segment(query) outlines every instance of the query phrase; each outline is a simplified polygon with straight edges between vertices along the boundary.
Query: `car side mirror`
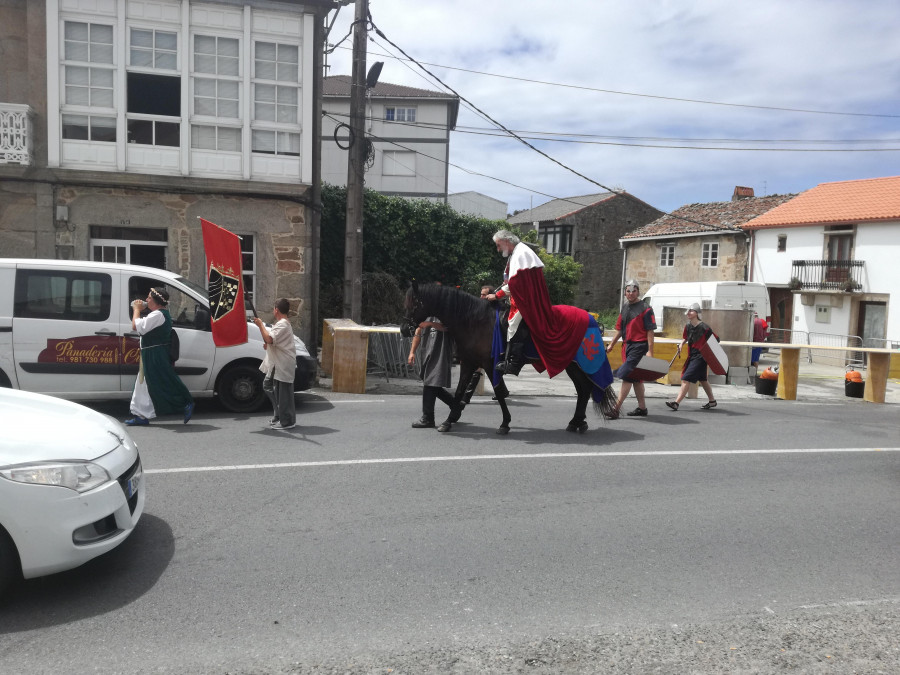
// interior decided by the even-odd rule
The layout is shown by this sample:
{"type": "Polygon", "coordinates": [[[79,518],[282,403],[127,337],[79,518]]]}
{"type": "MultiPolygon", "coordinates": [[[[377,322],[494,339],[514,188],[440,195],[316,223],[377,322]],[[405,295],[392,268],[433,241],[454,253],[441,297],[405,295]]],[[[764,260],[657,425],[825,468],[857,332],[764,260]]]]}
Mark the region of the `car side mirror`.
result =
{"type": "Polygon", "coordinates": [[[211,315],[209,310],[197,304],[194,319],[194,325],[198,330],[211,331],[211,315]]]}

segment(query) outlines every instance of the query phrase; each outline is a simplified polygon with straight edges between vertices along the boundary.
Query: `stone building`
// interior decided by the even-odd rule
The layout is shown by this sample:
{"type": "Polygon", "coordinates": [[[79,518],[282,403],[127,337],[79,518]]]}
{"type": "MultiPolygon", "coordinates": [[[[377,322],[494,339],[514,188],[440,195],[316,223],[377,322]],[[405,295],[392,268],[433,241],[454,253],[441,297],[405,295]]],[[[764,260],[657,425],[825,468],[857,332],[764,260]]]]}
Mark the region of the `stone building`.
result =
{"type": "Polygon", "coordinates": [[[3,57],[0,63],[0,256],[98,260],[148,265],[175,271],[203,286],[207,282],[199,216],[241,235],[246,286],[265,318],[276,297],[288,297],[299,313],[294,322],[298,334],[314,346],[318,253],[321,81],[325,14],[347,0],[164,0],[5,0],[0,28],[3,57]]]}
{"type": "Polygon", "coordinates": [[[663,212],[626,193],[605,192],[596,194],[556,199],[534,208],[517,213],[509,218],[508,222],[525,229],[537,229],[542,244],[548,252],[571,256],[583,266],[583,273],[576,290],[574,302],[576,306],[595,311],[619,306],[621,298],[623,252],[618,242],[622,236],[660,217],[663,212]]]}
{"type": "Polygon", "coordinates": [[[750,256],[750,235],[741,228],[748,221],[791,199],[794,195],[776,195],[754,198],[752,188],[737,187],[731,201],[693,204],[686,205],[622,236],[620,240],[625,252],[624,278],[637,280],[644,291],[655,283],[718,281],[743,281],[748,279],[750,256]]]}

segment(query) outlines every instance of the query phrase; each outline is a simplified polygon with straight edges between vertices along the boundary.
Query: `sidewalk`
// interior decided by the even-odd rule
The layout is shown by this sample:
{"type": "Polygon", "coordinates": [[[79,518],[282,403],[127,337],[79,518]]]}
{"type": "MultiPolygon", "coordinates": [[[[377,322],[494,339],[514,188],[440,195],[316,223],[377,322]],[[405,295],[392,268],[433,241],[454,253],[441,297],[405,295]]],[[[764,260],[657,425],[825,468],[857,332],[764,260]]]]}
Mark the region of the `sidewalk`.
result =
{"type": "MultiPolygon", "coordinates": [[[[844,368],[817,364],[807,364],[801,358],[797,395],[797,402],[806,403],[828,400],[859,404],[865,403],[862,399],[846,397],[844,387],[844,368]]],[[[512,397],[547,396],[575,396],[574,386],[565,373],[561,373],[551,380],[545,373],[539,373],[529,366],[525,366],[518,377],[508,377],[504,380],[512,397]]],[[[415,379],[390,378],[388,383],[383,375],[368,375],[366,385],[366,394],[371,395],[421,394],[422,382],[415,379]]],[[[713,384],[713,388],[717,401],[732,401],[752,399],[765,400],[774,397],[757,394],[753,384],[741,385],[713,384]]],[[[673,400],[678,390],[678,385],[663,385],[653,382],[646,385],[646,398],[662,400],[673,400]]],[[[900,380],[888,379],[885,404],[900,404],[900,380]]],[[[759,366],[759,372],[770,366],[778,366],[778,352],[771,352],[762,355],[759,366]]],[[[317,388],[331,392],[331,379],[320,378],[317,388]]],[[[453,366],[453,383],[455,387],[458,378],[459,366],[453,366]]],[[[493,395],[490,385],[486,383],[484,396],[489,397],[493,395]]],[[[700,389],[698,398],[705,402],[705,396],[700,389]]],[[[618,390],[621,381],[615,380],[613,386],[618,390]]]]}

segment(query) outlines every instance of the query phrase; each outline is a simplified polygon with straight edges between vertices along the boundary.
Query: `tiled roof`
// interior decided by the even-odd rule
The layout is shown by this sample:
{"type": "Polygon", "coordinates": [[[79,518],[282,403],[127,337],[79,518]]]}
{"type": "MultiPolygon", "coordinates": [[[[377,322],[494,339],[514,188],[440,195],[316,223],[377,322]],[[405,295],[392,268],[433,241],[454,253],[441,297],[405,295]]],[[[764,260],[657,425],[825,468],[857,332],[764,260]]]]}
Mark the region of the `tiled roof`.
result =
{"type": "Polygon", "coordinates": [[[800,194],[792,200],[749,222],[746,227],[750,229],[818,224],[837,224],[895,220],[900,220],[900,176],[825,183],[800,194]]]}
{"type": "Polygon", "coordinates": [[[729,230],[741,230],[747,222],[765,213],[794,198],[793,194],[743,198],[734,201],[688,204],[622,237],[622,239],[643,239],[664,236],[696,234],[729,230]]]}
{"type": "MultiPolygon", "coordinates": [[[[369,91],[370,97],[391,98],[425,98],[458,100],[457,96],[444,92],[428,90],[383,82],[378,82],[374,88],[369,91]]],[[[338,96],[349,97],[351,92],[351,76],[343,75],[325,77],[323,83],[323,96],[338,96]]]]}
{"type": "Polygon", "coordinates": [[[518,213],[508,218],[508,222],[512,224],[530,224],[534,222],[554,221],[582,210],[588,207],[606,200],[615,196],[611,191],[597,194],[555,199],[533,208],[518,213]]]}

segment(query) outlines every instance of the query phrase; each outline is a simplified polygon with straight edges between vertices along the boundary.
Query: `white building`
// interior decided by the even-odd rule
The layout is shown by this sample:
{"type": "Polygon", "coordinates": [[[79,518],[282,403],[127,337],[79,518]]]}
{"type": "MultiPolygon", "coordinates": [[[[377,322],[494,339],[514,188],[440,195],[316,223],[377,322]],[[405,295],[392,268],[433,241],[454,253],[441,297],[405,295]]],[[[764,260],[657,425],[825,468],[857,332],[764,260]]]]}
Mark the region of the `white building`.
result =
{"type": "Polygon", "coordinates": [[[742,226],[752,233],[752,254],[750,280],[764,282],[769,287],[773,314],[780,311],[794,331],[808,332],[824,337],[833,336],[839,341],[848,336],[859,336],[866,346],[900,345],[900,277],[895,266],[900,255],[900,176],[871,179],[823,183],[742,226]]]}
{"type": "MultiPolygon", "coordinates": [[[[365,187],[387,195],[446,201],[448,185],[449,137],[456,124],[459,106],[459,97],[445,93],[380,82],[366,93],[365,128],[371,147],[365,175],[365,187]]],[[[322,178],[324,182],[341,186],[347,185],[351,79],[347,76],[331,76],[324,79],[322,104],[324,115],[322,125],[322,178]]]]}
{"type": "Polygon", "coordinates": [[[460,213],[471,215],[491,220],[506,220],[508,213],[508,203],[502,201],[481,193],[473,191],[465,191],[448,195],[447,203],[451,208],[460,213]]]}

